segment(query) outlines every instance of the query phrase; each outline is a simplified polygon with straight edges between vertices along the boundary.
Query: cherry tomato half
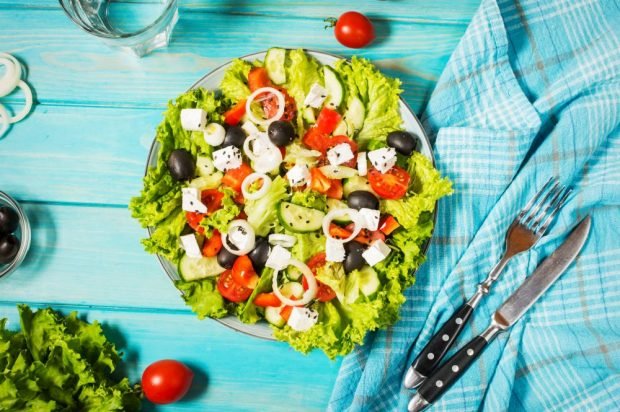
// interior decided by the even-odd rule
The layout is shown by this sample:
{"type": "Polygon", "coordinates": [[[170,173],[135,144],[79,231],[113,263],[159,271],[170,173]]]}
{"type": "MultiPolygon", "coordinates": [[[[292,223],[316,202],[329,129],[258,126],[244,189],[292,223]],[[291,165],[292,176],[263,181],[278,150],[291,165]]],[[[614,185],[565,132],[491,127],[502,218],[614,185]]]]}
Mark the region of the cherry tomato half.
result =
{"type": "Polygon", "coordinates": [[[350,48],[361,48],[366,46],[372,42],[375,38],[375,31],[372,22],[364,15],[355,11],[349,11],[342,14],[337,20],[334,31],[336,39],[343,45],[350,48]]]}
{"type": "Polygon", "coordinates": [[[405,195],[410,181],[410,177],[407,171],[397,166],[395,166],[386,173],[382,173],[372,167],[368,172],[368,179],[372,189],[380,196],[385,199],[400,199],[405,195]]]}
{"type": "Polygon", "coordinates": [[[247,255],[243,255],[238,257],[235,261],[232,268],[232,277],[235,283],[242,286],[250,289],[254,289],[258,282],[259,278],[254,269],[252,263],[250,259],[247,255]]]}
{"type": "Polygon", "coordinates": [[[232,302],[241,302],[247,300],[252,293],[252,289],[247,288],[235,282],[233,278],[231,270],[228,270],[221,274],[218,280],[217,286],[218,290],[222,296],[232,302]]]}
{"type": "Polygon", "coordinates": [[[143,372],[141,383],[144,394],[148,400],[156,404],[166,404],[178,401],[187,393],[191,385],[194,375],[191,369],[181,362],[174,360],[160,360],[149,365],[143,372]]]}

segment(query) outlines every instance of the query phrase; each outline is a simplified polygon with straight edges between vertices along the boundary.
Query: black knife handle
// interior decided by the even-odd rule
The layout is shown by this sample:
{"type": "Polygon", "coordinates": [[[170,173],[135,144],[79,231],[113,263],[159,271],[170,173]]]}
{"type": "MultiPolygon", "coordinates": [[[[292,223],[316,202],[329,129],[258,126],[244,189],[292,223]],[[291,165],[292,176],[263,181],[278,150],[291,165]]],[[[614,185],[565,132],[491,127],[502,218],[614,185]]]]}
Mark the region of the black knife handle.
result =
{"type": "Polygon", "coordinates": [[[414,369],[421,375],[427,377],[436,369],[447,352],[452,346],[470,318],[474,308],[467,303],[464,303],[439,330],[431,339],[410,366],[414,369]]]}
{"type": "Polygon", "coordinates": [[[477,336],[460,350],[424,381],[418,389],[418,394],[431,405],[438,399],[454,384],[471,365],[489,343],[481,336],[477,336]]]}

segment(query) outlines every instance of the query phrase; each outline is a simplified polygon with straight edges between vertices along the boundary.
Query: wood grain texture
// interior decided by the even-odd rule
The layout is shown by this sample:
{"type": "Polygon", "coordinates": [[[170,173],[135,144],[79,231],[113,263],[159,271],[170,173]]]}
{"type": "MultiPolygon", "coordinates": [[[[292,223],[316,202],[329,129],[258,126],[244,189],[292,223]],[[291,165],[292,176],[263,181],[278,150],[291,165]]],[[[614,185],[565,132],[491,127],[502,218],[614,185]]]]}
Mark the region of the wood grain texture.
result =
{"type": "Polygon", "coordinates": [[[0,26],[0,42],[5,50],[14,54],[28,65],[28,80],[35,90],[38,101],[42,104],[147,108],[163,108],[169,99],[177,95],[215,67],[233,58],[269,48],[273,46],[310,48],[348,56],[355,54],[370,58],[389,75],[399,77],[403,81],[406,101],[417,111],[422,107],[448,58],[465,29],[466,25],[449,25],[406,23],[387,21],[378,26],[378,39],[372,47],[354,52],[339,45],[330,32],[324,31],[322,20],[301,18],[296,14],[286,19],[268,16],[259,18],[249,15],[226,15],[206,13],[182,13],[169,48],[138,59],[118,51],[108,49],[95,38],[84,34],[59,9],[39,10],[19,9],[1,12],[12,14],[0,26]],[[295,30],[275,29],[289,26],[295,30]]]}
{"type": "MultiPolygon", "coordinates": [[[[92,309],[88,312],[85,320],[99,320],[106,334],[124,353],[124,368],[133,382],[138,381],[142,370],[153,361],[166,358],[178,359],[190,365],[198,374],[186,399],[173,405],[155,407],[144,401],[145,411],[317,411],[324,410],[341,361],[330,361],[320,353],[314,353],[304,356],[297,353],[283,343],[270,342],[240,334],[209,320],[199,322],[191,317],[174,314],[156,314],[92,309]]],[[[0,304],[0,317],[9,317],[9,329],[18,329],[17,311],[14,305],[0,304]]],[[[66,314],[75,308],[68,306],[58,308],[66,314]]]]}
{"type": "MultiPolygon", "coordinates": [[[[323,19],[327,17],[337,17],[343,12],[349,10],[356,10],[364,13],[375,19],[381,20],[388,19],[398,21],[412,21],[434,23],[445,25],[452,24],[467,24],[469,20],[479,5],[479,1],[473,0],[448,1],[444,0],[430,2],[426,0],[377,0],[361,2],[355,0],[323,1],[309,0],[283,1],[271,0],[236,1],[232,0],[178,0],[179,7],[182,12],[195,12],[221,14],[248,14],[258,16],[279,16],[286,17],[300,15],[306,18],[323,19]]],[[[12,0],[0,0],[0,6],[9,9],[55,9],[59,7],[57,0],[31,0],[20,2],[12,0]]],[[[159,2],[159,0],[125,0],[124,3],[136,3],[159,2]]]]}

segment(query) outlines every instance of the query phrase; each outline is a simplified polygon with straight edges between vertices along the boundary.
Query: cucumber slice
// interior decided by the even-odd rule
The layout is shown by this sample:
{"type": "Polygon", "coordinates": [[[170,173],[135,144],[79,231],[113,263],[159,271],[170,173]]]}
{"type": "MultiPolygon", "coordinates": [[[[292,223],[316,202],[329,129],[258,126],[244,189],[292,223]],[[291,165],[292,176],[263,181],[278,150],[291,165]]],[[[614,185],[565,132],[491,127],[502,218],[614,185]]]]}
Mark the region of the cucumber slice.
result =
{"type": "Polygon", "coordinates": [[[369,182],[367,178],[362,176],[357,175],[350,178],[344,180],[343,187],[343,193],[345,197],[354,191],[359,190],[363,190],[368,191],[376,195],[369,182]]]}
{"type": "Polygon", "coordinates": [[[319,169],[327,178],[334,179],[342,179],[349,178],[353,177],[357,175],[357,170],[350,167],[340,165],[338,166],[327,165],[319,168],[319,169]]]}
{"type": "Polygon", "coordinates": [[[178,269],[180,276],[186,281],[192,281],[206,278],[216,276],[227,270],[219,265],[216,257],[210,257],[194,258],[184,255],[179,262],[178,269]]]}
{"type": "MultiPolygon", "coordinates": [[[[327,201],[328,212],[331,212],[333,210],[340,209],[344,209],[348,208],[348,206],[345,202],[338,199],[330,198],[328,198],[327,201]]],[[[340,223],[347,224],[351,222],[351,219],[347,216],[349,215],[344,215],[342,216],[334,219],[335,222],[340,223]]]]}
{"type": "Polygon", "coordinates": [[[297,205],[287,202],[281,202],[278,208],[277,214],[280,222],[284,227],[284,228],[293,232],[301,233],[310,232],[321,229],[323,219],[326,214],[318,210],[297,205]]]}
{"type": "Polygon", "coordinates": [[[214,189],[219,187],[223,176],[222,172],[216,171],[218,172],[213,173],[208,176],[202,176],[194,179],[190,182],[189,187],[196,188],[200,190],[214,189]]]}
{"type": "Polygon", "coordinates": [[[380,284],[379,278],[376,271],[370,266],[364,266],[360,271],[359,286],[360,290],[365,296],[369,296],[377,292],[379,288],[380,284]]]}
{"type": "Polygon", "coordinates": [[[267,51],[265,58],[264,64],[268,74],[271,80],[276,84],[282,84],[286,82],[286,72],[285,68],[286,54],[286,50],[281,48],[272,48],[267,51]]]}
{"type": "Polygon", "coordinates": [[[335,109],[339,107],[343,99],[344,92],[344,88],[342,83],[335,71],[331,67],[326,65],[327,66],[323,66],[324,81],[325,87],[328,92],[328,97],[325,102],[326,107],[333,109],[335,109]]]}
{"type": "Polygon", "coordinates": [[[304,296],[304,289],[301,283],[297,282],[288,282],[283,285],[280,289],[283,296],[288,297],[294,297],[298,299],[304,296]]]}
{"type": "Polygon", "coordinates": [[[281,317],[280,312],[281,308],[279,307],[266,307],[265,309],[265,313],[264,315],[266,320],[271,324],[277,327],[283,327],[286,323],[286,321],[281,317]]]}
{"type": "Polygon", "coordinates": [[[306,107],[303,111],[303,117],[307,124],[312,124],[316,123],[316,119],[314,111],[312,107],[306,107]]]}
{"type": "Polygon", "coordinates": [[[338,124],[333,132],[334,137],[335,136],[339,135],[343,135],[351,137],[352,135],[353,134],[349,134],[349,126],[346,120],[341,120],[338,124]]]}
{"type": "Polygon", "coordinates": [[[350,128],[352,128],[355,130],[349,130],[353,133],[358,130],[362,128],[365,118],[366,111],[363,102],[357,97],[353,97],[345,114],[344,118],[350,128]]]}
{"type": "Polygon", "coordinates": [[[207,156],[197,156],[196,168],[199,176],[203,177],[207,177],[213,174],[214,170],[215,172],[214,164],[211,158],[207,156]]]}

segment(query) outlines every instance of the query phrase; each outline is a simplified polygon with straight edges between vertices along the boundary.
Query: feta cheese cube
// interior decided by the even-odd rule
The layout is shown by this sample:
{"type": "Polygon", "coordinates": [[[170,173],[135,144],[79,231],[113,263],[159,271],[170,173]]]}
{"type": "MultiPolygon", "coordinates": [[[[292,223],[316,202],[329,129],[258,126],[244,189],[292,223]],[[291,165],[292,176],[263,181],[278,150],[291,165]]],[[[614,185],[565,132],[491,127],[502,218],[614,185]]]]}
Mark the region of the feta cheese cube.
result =
{"type": "Polygon", "coordinates": [[[207,207],[202,203],[200,199],[201,193],[197,188],[182,188],[182,210],[189,212],[207,213],[207,207]]]}
{"type": "Polygon", "coordinates": [[[345,257],[345,249],[343,243],[331,238],[326,238],[326,261],[335,262],[340,262],[344,261],[345,257]]]}
{"type": "Polygon", "coordinates": [[[233,246],[236,246],[239,250],[243,250],[247,247],[251,240],[251,236],[243,227],[239,226],[234,226],[233,230],[228,234],[227,238],[233,246]]]}
{"type": "Polygon", "coordinates": [[[357,156],[357,167],[359,176],[366,176],[367,174],[367,157],[366,152],[359,152],[357,156]]]}
{"type": "Polygon", "coordinates": [[[383,148],[375,150],[368,152],[368,157],[370,161],[377,170],[382,173],[385,173],[391,169],[395,165],[397,158],[395,149],[390,147],[391,148],[383,148]]]}
{"type": "Polygon", "coordinates": [[[373,266],[385,259],[390,253],[390,248],[383,241],[379,239],[374,241],[369,248],[362,253],[362,256],[370,266],[373,266]]]}
{"type": "Polygon", "coordinates": [[[331,165],[337,166],[350,160],[354,158],[354,154],[351,149],[350,145],[346,143],[340,143],[330,149],[327,153],[327,157],[331,165]]]}
{"type": "Polygon", "coordinates": [[[241,166],[242,162],[241,152],[237,147],[233,146],[228,146],[213,152],[213,162],[215,167],[219,170],[224,172],[231,169],[235,169],[241,166]]]}
{"type": "Polygon", "coordinates": [[[207,125],[207,112],[201,109],[182,109],[180,114],[182,129],[189,131],[202,131],[207,125]]]}
{"type": "Polygon", "coordinates": [[[195,234],[189,234],[180,237],[181,244],[187,255],[188,256],[194,258],[202,258],[202,253],[197,241],[195,234]]]}
{"type": "Polygon", "coordinates": [[[241,127],[241,128],[246,132],[247,136],[250,136],[260,133],[260,132],[256,125],[252,122],[248,120],[244,121],[241,127]]]}
{"type": "Polygon", "coordinates": [[[291,258],[291,252],[281,246],[277,245],[272,248],[268,258],[264,266],[271,268],[275,270],[282,270],[286,268],[291,258]]]}
{"type": "Polygon", "coordinates": [[[327,97],[328,91],[317,83],[314,83],[311,87],[308,93],[305,98],[304,103],[305,106],[309,106],[315,108],[320,108],[327,97]]]}
{"type": "Polygon", "coordinates": [[[380,217],[380,211],[372,209],[364,208],[359,209],[359,214],[362,218],[363,222],[363,227],[371,231],[376,231],[378,228],[380,217]]]}
{"type": "Polygon", "coordinates": [[[288,171],[286,175],[290,185],[292,187],[305,185],[310,182],[310,178],[311,176],[307,165],[303,164],[297,164],[288,171]]]}
{"type": "Polygon", "coordinates": [[[303,307],[294,307],[291,312],[290,316],[287,322],[288,325],[293,329],[300,332],[306,331],[316,324],[318,320],[318,312],[312,309],[303,307]]]}

